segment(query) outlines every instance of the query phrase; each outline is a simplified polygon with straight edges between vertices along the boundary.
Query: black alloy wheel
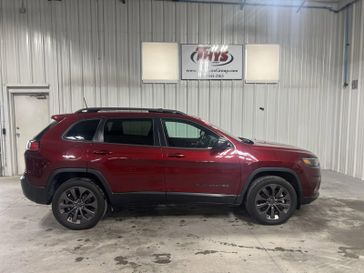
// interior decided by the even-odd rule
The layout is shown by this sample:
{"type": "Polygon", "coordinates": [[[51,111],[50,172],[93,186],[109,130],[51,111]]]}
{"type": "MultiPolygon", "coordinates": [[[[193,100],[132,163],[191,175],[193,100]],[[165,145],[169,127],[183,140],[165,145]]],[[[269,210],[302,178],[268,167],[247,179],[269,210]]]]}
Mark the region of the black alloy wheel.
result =
{"type": "Polygon", "coordinates": [[[280,224],[288,220],[293,214],[297,207],[297,194],[293,186],[287,181],[281,177],[275,176],[265,176],[254,180],[249,190],[246,199],[246,209],[251,216],[260,223],[270,225],[280,224]]]}
{"type": "Polygon", "coordinates": [[[287,189],[277,184],[268,184],[260,189],[257,194],[255,200],[255,205],[257,210],[259,214],[263,215],[266,219],[271,220],[277,220],[282,217],[290,211],[291,203],[291,198],[290,194],[287,189]]]}
{"type": "Polygon", "coordinates": [[[73,229],[86,229],[95,226],[105,213],[107,206],[103,191],[94,183],[90,179],[82,178],[72,178],[59,186],[53,198],[52,205],[53,214],[59,223],[68,228],[73,229]]]}
{"type": "Polygon", "coordinates": [[[98,207],[96,198],[94,194],[87,188],[78,186],[75,186],[68,189],[62,193],[59,199],[59,204],[58,206],[60,214],[64,220],[74,224],[82,224],[92,219],[95,215],[98,207]]]}

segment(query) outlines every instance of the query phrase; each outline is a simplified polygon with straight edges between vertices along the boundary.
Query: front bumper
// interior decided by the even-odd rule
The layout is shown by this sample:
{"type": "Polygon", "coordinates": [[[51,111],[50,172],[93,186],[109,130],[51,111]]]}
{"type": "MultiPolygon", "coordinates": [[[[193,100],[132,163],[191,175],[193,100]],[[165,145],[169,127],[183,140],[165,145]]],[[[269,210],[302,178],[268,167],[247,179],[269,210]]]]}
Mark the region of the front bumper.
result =
{"type": "Polygon", "coordinates": [[[309,197],[303,197],[302,202],[301,202],[304,206],[304,204],[308,204],[312,202],[318,198],[319,197],[319,193],[318,190],[315,194],[309,197]]]}
{"type": "Polygon", "coordinates": [[[50,197],[48,192],[46,188],[45,187],[41,187],[35,186],[29,183],[29,182],[25,176],[22,176],[20,179],[23,192],[26,197],[30,200],[39,204],[49,204],[50,202],[50,197]]]}
{"type": "Polygon", "coordinates": [[[321,169],[319,168],[314,168],[303,166],[304,168],[302,174],[300,178],[303,192],[302,190],[301,204],[308,204],[312,202],[318,198],[319,196],[319,192],[321,184],[321,169]]]}

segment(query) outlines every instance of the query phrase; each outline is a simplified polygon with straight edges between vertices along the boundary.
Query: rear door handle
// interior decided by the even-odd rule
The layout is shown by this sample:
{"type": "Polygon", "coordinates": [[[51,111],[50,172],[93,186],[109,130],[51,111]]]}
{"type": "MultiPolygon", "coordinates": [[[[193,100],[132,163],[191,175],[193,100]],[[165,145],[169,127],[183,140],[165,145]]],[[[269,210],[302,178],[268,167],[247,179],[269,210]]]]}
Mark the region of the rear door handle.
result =
{"type": "Polygon", "coordinates": [[[93,154],[100,155],[107,155],[111,154],[111,152],[106,150],[97,150],[93,151],[93,154]]]}
{"type": "Polygon", "coordinates": [[[184,158],[185,157],[184,154],[180,153],[176,153],[172,154],[168,154],[168,157],[175,158],[184,158]]]}

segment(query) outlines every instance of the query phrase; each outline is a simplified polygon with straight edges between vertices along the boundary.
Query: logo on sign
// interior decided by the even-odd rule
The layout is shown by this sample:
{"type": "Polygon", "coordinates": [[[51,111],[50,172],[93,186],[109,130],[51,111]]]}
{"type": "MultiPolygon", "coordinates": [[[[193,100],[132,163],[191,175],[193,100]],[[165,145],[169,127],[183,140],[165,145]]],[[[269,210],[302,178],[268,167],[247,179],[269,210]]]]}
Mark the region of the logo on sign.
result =
{"type": "Polygon", "coordinates": [[[210,62],[212,66],[223,66],[231,63],[234,59],[233,55],[227,50],[227,46],[221,46],[219,49],[219,46],[198,46],[194,52],[192,53],[190,57],[193,62],[197,64],[198,63],[202,61],[208,61],[210,62]]]}

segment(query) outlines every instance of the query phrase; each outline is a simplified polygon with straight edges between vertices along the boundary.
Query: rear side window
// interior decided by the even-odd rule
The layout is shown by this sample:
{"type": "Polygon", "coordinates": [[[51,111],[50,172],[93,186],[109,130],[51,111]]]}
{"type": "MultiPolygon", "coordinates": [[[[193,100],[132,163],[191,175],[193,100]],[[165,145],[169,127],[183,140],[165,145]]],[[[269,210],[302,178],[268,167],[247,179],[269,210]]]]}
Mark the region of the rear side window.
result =
{"type": "Polygon", "coordinates": [[[109,143],[121,144],[142,145],[154,145],[154,141],[153,122],[151,119],[111,119],[106,121],[104,129],[104,142],[109,143]]]}
{"type": "Polygon", "coordinates": [[[85,141],[89,141],[93,140],[93,138],[97,129],[98,125],[100,121],[99,119],[94,119],[96,120],[86,120],[78,122],[72,126],[70,130],[65,134],[64,138],[68,140],[85,141]]]}

